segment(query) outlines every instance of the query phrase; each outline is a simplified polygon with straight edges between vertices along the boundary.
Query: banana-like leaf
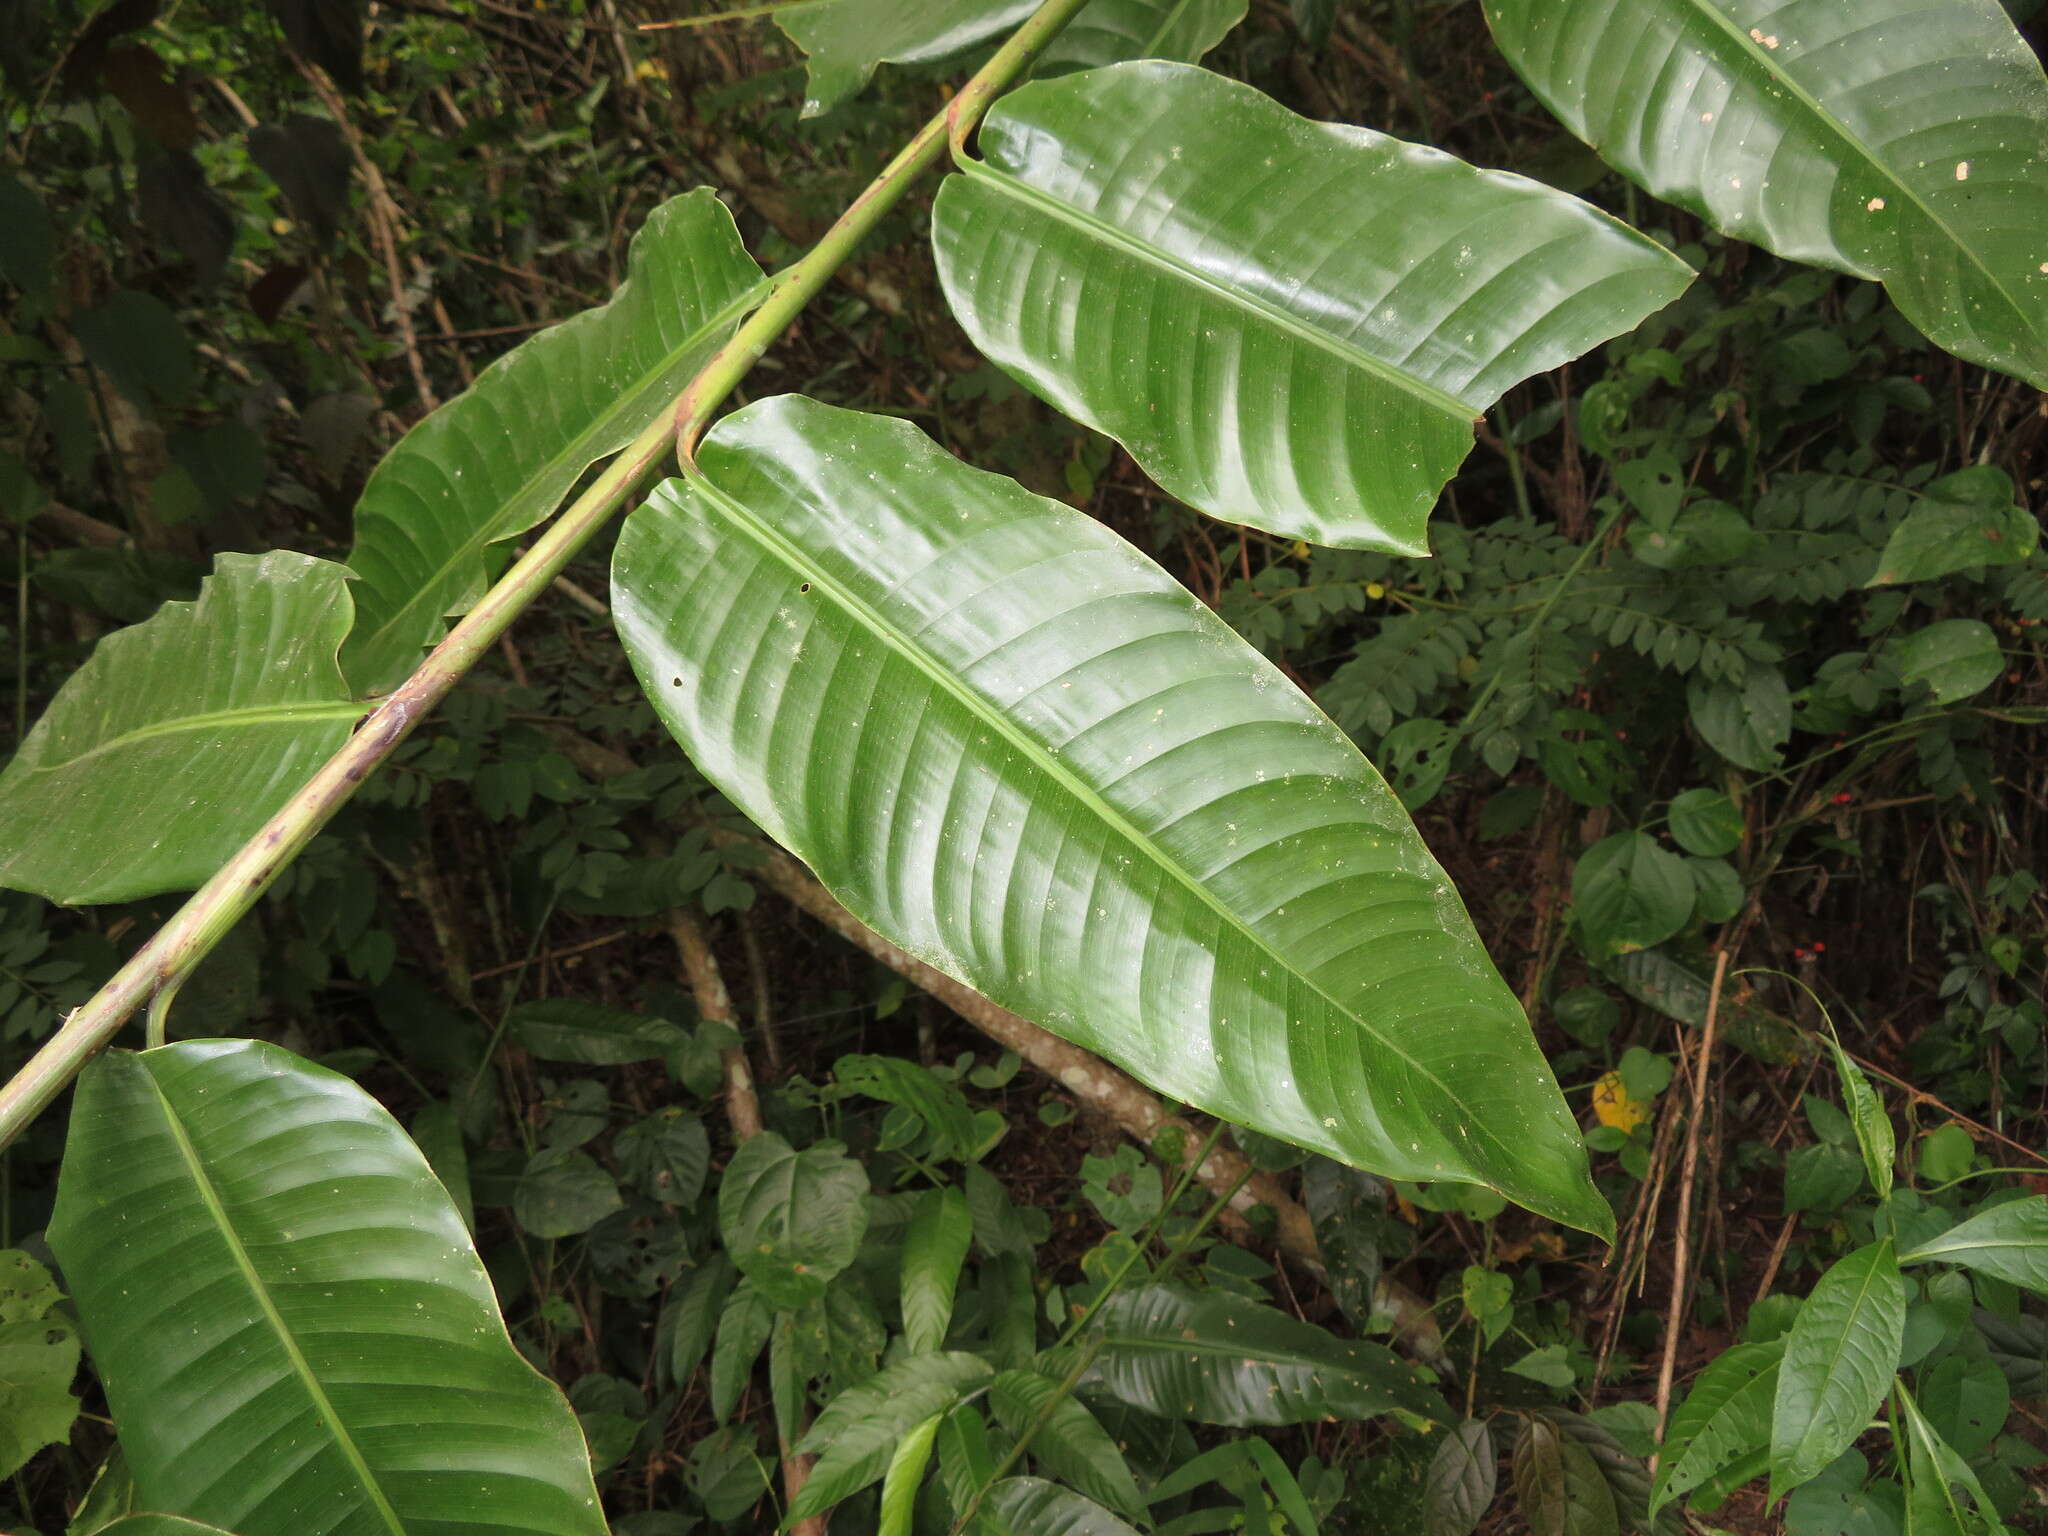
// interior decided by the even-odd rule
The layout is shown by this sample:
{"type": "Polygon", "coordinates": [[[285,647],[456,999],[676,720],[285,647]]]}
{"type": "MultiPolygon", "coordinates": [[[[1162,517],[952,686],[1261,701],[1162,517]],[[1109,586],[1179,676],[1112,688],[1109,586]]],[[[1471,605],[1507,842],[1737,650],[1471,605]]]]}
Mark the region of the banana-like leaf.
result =
{"type": "Polygon", "coordinates": [[[1048,75],[1067,70],[1099,67],[1132,59],[1157,58],[1192,63],[1200,59],[1245,18],[1250,0],[1091,0],[1049,45],[1039,62],[1038,73],[1048,75]]]}
{"type": "Polygon", "coordinates": [[[942,283],[954,312],[983,353],[1068,414],[1118,439],[1165,490],[1214,516],[1321,543],[1423,554],[1428,510],[1473,443],[1473,421],[1509,387],[1629,328],[1680,294],[1694,274],[1677,257],[1582,202],[1524,178],[1479,170],[1440,152],[1360,128],[1308,122],[1251,88],[1185,64],[1138,61],[1029,85],[1001,99],[978,132],[979,155],[944,183],[934,208],[934,242],[942,283]]]}
{"type": "Polygon", "coordinates": [[[205,880],[342,744],[365,707],[351,702],[336,658],[352,617],[344,566],[281,550],[261,556],[223,554],[195,601],[168,603],[152,618],[107,637],[59,692],[0,779],[0,883],[66,903],[109,903],[196,886],[205,880]]]}
{"type": "Polygon", "coordinates": [[[505,560],[503,545],[547,518],[590,464],[622,447],[648,425],[732,331],[764,290],[761,272],[745,251],[729,213],[713,192],[701,189],[671,199],[651,213],[629,249],[627,279],[608,302],[537,335],[497,361],[467,390],[412,428],[372,474],[355,512],[356,538],[347,563],[356,576],[357,624],[343,651],[344,670],[360,693],[384,691],[408,675],[443,632],[446,617],[470,607],[505,560]]]}
{"type": "Polygon", "coordinates": [[[263,1042],[206,1040],[99,1058],[81,1076],[49,1239],[73,1287],[89,1348],[118,1421],[139,1507],[258,1536],[489,1530],[538,1536],[602,1536],[604,1528],[582,1438],[566,1401],[514,1349],[460,1215],[420,1154],[382,1107],[348,1080],[263,1042]]]}
{"type": "Polygon", "coordinates": [[[139,1513],[126,1516],[103,1528],[105,1536],[236,1536],[220,1527],[160,1513],[139,1513]]]}
{"type": "Polygon", "coordinates": [[[1164,1284],[1116,1294],[1102,1309],[1097,1322],[1103,1339],[1090,1369],[1090,1382],[1119,1400],[1152,1414],[1235,1427],[1365,1418],[1399,1412],[1412,1419],[1448,1423],[1452,1416],[1415,1370],[1379,1344],[1340,1340],[1322,1329],[1235,1294],[1214,1290],[1195,1293],[1164,1284]]]}
{"type": "Polygon", "coordinates": [[[2048,79],[1996,0],[1484,0],[1501,51],[1550,110],[1614,166],[1656,195],[1688,208],[1722,230],[1787,257],[1882,281],[1901,310],[1930,338],[1955,354],[2048,385],[2048,79]]]}
{"type": "Polygon", "coordinates": [[[779,396],[725,418],[698,453],[703,476],[661,486],[628,521],[614,557],[614,616],[645,692],[699,768],[870,925],[908,951],[1188,1104],[1386,1175],[1483,1183],[1544,1214],[1601,1233],[1612,1218],[1591,1183],[1579,1134],[1512,994],[1494,970],[1455,893],[1391,792],[1354,745],[1277,670],[1153,563],[1084,514],[960,463],[908,424],[779,396]]]}

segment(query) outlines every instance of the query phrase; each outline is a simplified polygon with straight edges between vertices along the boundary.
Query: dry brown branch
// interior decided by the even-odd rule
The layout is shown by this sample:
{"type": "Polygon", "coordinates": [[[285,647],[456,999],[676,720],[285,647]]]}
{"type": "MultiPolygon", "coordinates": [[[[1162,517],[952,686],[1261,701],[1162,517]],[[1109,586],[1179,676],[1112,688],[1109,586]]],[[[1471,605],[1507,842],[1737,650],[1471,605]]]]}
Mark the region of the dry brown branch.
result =
{"type": "Polygon", "coordinates": [[[1676,1227],[1676,1246],[1656,1397],[1657,1433],[1661,1439],[1668,1412],[1689,1270],[1691,1208],[1701,1129],[1707,1115],[1707,1079],[1715,1038],[1719,1004],[1729,959],[1728,950],[1718,951],[1693,1077],[1691,1107],[1680,1173],[1676,1227]]]}

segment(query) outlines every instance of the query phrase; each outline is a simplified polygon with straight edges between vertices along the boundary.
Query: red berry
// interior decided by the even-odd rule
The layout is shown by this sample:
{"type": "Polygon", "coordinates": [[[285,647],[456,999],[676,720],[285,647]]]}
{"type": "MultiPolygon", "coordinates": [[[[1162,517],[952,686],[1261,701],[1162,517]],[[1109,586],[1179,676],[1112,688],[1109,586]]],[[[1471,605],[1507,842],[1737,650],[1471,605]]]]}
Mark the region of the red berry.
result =
{"type": "Polygon", "coordinates": [[[1851,803],[1853,796],[1848,792],[1837,792],[1833,797],[1833,803],[1837,805],[1846,805],[1851,803]]]}

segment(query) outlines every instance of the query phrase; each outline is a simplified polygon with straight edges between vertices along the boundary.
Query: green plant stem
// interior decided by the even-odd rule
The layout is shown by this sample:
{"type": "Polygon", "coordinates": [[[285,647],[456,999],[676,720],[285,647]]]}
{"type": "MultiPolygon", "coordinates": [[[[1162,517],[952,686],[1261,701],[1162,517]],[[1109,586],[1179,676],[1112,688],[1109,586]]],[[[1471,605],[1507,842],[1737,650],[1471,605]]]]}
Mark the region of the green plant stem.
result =
{"type": "Polygon", "coordinates": [[[10,1144],[140,1006],[183,981],[360,786],[559,574],[582,547],[676,450],[686,466],[712,413],[902,194],[912,177],[936,161],[950,132],[962,134],[1000,91],[1019,76],[1087,0],[1045,0],[938,116],[926,125],[846,210],[813,250],[776,278],[766,299],[659,417],[621,452],[458,623],[411,676],[376,707],[346,744],[84,1005],[74,1012],[0,1093],[0,1149],[10,1144]]]}
{"type": "Polygon", "coordinates": [[[918,175],[938,160],[950,137],[957,143],[980,119],[996,95],[1021,74],[1088,0],[1045,0],[948,104],[900,150],[805,256],[776,276],[768,297],[688,384],[678,399],[673,413],[678,454],[686,469],[694,473],[694,453],[713,413],[782,332],[820,290],[918,175]]]}

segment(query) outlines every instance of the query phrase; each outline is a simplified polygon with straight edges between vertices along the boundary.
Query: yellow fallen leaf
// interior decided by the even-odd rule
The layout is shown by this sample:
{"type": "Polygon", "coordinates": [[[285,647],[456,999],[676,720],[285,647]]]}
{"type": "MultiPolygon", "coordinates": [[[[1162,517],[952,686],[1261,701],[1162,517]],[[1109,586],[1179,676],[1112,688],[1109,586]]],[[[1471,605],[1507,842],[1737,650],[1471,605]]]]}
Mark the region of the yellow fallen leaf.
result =
{"type": "Polygon", "coordinates": [[[1593,1088],[1592,1101],[1595,1113],[1601,1124],[1629,1133],[1649,1119],[1650,1103],[1630,1098],[1618,1071],[1609,1071],[1598,1080],[1593,1088]]]}

